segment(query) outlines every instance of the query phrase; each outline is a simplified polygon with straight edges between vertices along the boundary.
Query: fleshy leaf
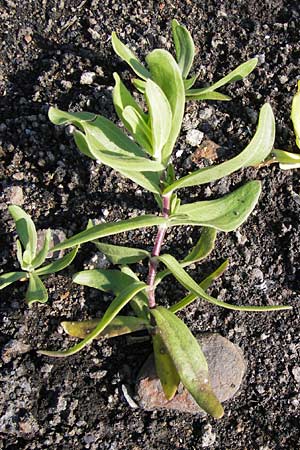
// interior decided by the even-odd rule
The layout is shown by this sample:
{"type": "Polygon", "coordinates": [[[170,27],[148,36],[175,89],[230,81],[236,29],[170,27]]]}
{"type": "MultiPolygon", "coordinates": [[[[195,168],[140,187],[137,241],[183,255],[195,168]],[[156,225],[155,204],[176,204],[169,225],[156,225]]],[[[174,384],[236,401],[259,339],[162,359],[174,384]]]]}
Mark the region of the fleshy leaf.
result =
{"type": "Polygon", "coordinates": [[[120,41],[115,32],[112,32],[112,42],[113,48],[116,54],[129,65],[138,76],[144,79],[150,78],[150,74],[148,71],[143,65],[132,51],[124,44],[120,41]]]}
{"type": "Polygon", "coordinates": [[[92,227],[79,233],[64,241],[56,245],[52,250],[55,251],[72,247],[78,245],[104,237],[144,227],[148,227],[163,224],[168,222],[168,220],[164,218],[153,215],[146,215],[140,216],[134,218],[107,224],[108,223],[103,223],[92,227]]]}
{"type": "MultiPolygon", "coordinates": [[[[199,286],[204,290],[206,291],[211,285],[213,281],[222,275],[228,266],[228,260],[226,260],[213,272],[209,275],[202,281],[201,282],[199,286]]],[[[176,313],[186,307],[193,302],[199,298],[199,296],[194,294],[190,293],[181,300],[169,308],[173,313],[176,313]]]]}
{"type": "MultiPolygon", "coordinates": [[[[141,330],[150,328],[150,324],[149,321],[136,317],[129,316],[125,316],[117,315],[110,323],[104,330],[104,331],[99,334],[97,338],[105,339],[114,337],[135,332],[141,330]]],[[[99,324],[100,318],[76,322],[72,321],[66,321],[61,323],[62,327],[63,327],[65,332],[71,336],[80,338],[84,338],[99,324]]]]}
{"type": "Polygon", "coordinates": [[[177,390],[180,380],[177,370],[168,352],[160,335],[155,333],[152,337],[156,372],[159,378],[165,395],[167,400],[171,400],[174,396],[177,390]]]}
{"type": "Polygon", "coordinates": [[[185,79],[184,82],[184,86],[187,94],[188,91],[194,84],[197,80],[199,76],[198,72],[197,74],[196,74],[190,78],[189,79],[185,79]]]}
{"type": "Polygon", "coordinates": [[[162,162],[165,166],[167,164],[180,131],[184,112],[185,100],[185,91],[180,70],[176,62],[170,53],[164,50],[158,49],[151,52],[146,58],[151,74],[151,78],[162,90],[167,98],[171,108],[172,114],[172,128],[167,142],[164,146],[162,152],[162,162]]]}
{"type": "Polygon", "coordinates": [[[18,206],[14,205],[10,205],[8,209],[16,225],[16,229],[21,242],[24,248],[24,251],[22,259],[25,264],[30,264],[34,258],[36,253],[37,241],[37,235],[35,226],[31,218],[23,209],[18,206]]]}
{"type": "Polygon", "coordinates": [[[91,121],[95,119],[96,118],[96,114],[87,112],[66,112],[54,107],[50,107],[48,112],[48,116],[51,122],[56,125],[65,125],[69,123],[73,123],[77,126],[81,126],[81,122],[86,121],[91,121]]]}
{"type": "Polygon", "coordinates": [[[0,289],[2,289],[11,284],[23,278],[27,278],[27,272],[8,272],[10,273],[5,273],[0,275],[0,289]]]}
{"type": "Polygon", "coordinates": [[[135,263],[144,259],[150,257],[150,253],[145,250],[141,249],[115,245],[108,244],[97,241],[94,241],[96,246],[102,253],[106,255],[109,260],[115,265],[120,264],[130,264],[135,263]]]}
{"type": "Polygon", "coordinates": [[[144,119],[140,112],[131,106],[126,106],[123,112],[123,122],[126,126],[129,131],[142,148],[143,148],[153,157],[153,153],[151,141],[151,131],[148,125],[144,119]]]}
{"type": "Polygon", "coordinates": [[[275,157],[275,159],[271,162],[278,162],[279,164],[280,169],[284,170],[288,170],[298,168],[300,168],[300,154],[296,153],[289,152],[277,149],[273,149],[272,153],[275,157]]]}
{"type": "Polygon", "coordinates": [[[197,99],[197,97],[209,92],[215,91],[226,84],[232,83],[242,79],[249,75],[255,68],[257,64],[258,60],[257,58],[253,58],[240,65],[235,69],[217,82],[212,85],[208,87],[197,89],[192,89],[187,92],[187,97],[192,97],[193,99],[197,99]]]}
{"type": "Polygon", "coordinates": [[[216,418],[221,418],[224,413],[222,406],[213,392],[210,384],[209,377],[208,366],[204,355],[197,341],[188,328],[175,314],[163,307],[158,307],[150,311],[155,319],[160,336],[175,366],[181,381],[186,388],[200,407],[209,414],[216,418]]]}
{"type": "Polygon", "coordinates": [[[69,356],[75,354],[92,342],[95,339],[99,336],[117,315],[122,308],[139,292],[146,288],[148,286],[144,283],[140,282],[134,282],[122,291],[111,303],[107,309],[104,315],[95,328],[79,343],[75,345],[67,350],[57,351],[39,351],[38,353],[44,355],[58,357],[62,357],[69,356]]]}
{"type": "Polygon", "coordinates": [[[198,241],[188,254],[183,260],[182,263],[186,264],[186,263],[190,264],[198,262],[205,258],[210,254],[214,247],[217,233],[215,229],[211,228],[204,227],[201,232],[201,235],[198,241]]]}
{"type": "MultiPolygon", "coordinates": [[[[135,314],[136,315],[141,318],[149,321],[149,320],[148,297],[144,291],[142,291],[138,293],[138,294],[134,296],[130,302],[130,305],[132,309],[135,314]]],[[[122,266],[121,269],[122,273],[123,273],[131,277],[135,280],[139,281],[139,279],[129,266],[122,266]]]]}
{"type": "Polygon", "coordinates": [[[176,181],[164,189],[164,194],[168,193],[180,188],[203,184],[218,180],[238,170],[243,167],[253,166],[257,165],[265,159],[271,152],[273,147],[275,136],[275,124],[273,112],[269,104],[265,104],[260,111],[258,126],[255,134],[248,146],[237,156],[225,162],[218,165],[200,169],[176,181]]]}
{"type": "Polygon", "coordinates": [[[287,310],[292,308],[290,306],[282,305],[260,306],[244,305],[246,306],[233,305],[214,298],[205,292],[205,290],[195,282],[181,266],[179,262],[172,256],[167,254],[157,257],[158,260],[162,261],[171,272],[178,281],[183,286],[192,293],[217,306],[220,306],[229,309],[239,311],[247,311],[251,312],[279,310],[287,310]]]}
{"type": "Polygon", "coordinates": [[[291,118],[293,125],[296,138],[296,144],[300,149],[300,80],[298,80],[298,90],[294,97],[293,98],[291,112],[291,118]]]}
{"type": "MultiPolygon", "coordinates": [[[[193,90],[188,90],[190,91],[186,91],[186,100],[196,100],[205,101],[209,100],[218,101],[230,101],[231,97],[229,96],[216,91],[206,92],[195,94],[191,93],[193,90]]],[[[194,90],[197,91],[195,88],[194,90]]]]}
{"type": "Polygon", "coordinates": [[[239,227],[248,217],[257,203],[261,190],[261,185],[260,181],[250,181],[233,192],[215,200],[202,201],[180,205],[177,211],[177,214],[173,216],[171,225],[191,225],[211,227],[221,231],[232,231],[239,227]]]}
{"type": "Polygon", "coordinates": [[[172,31],[176,52],[176,58],[180,69],[182,73],[182,77],[185,79],[188,75],[192,66],[194,58],[195,53],[195,49],[193,39],[188,31],[185,27],[180,25],[176,19],[172,19],[172,31]]]}
{"type": "Polygon", "coordinates": [[[119,270],[97,269],[93,269],[91,270],[85,270],[74,274],[73,278],[73,282],[82,285],[90,287],[106,292],[113,292],[116,296],[125,288],[131,285],[135,281],[132,277],[124,273],[119,270]]]}
{"type": "Polygon", "coordinates": [[[37,302],[39,303],[43,303],[47,302],[48,298],[48,294],[46,289],[42,281],[36,273],[33,272],[29,274],[29,285],[26,294],[26,302],[30,305],[33,303],[37,302]]]}
{"type": "Polygon", "coordinates": [[[61,258],[51,263],[36,270],[35,271],[36,274],[40,276],[45,275],[52,274],[58,272],[62,270],[71,264],[75,257],[77,253],[79,247],[77,245],[74,249],[67,254],[61,258]]]}
{"type": "Polygon", "coordinates": [[[150,117],[150,121],[149,123],[152,136],[153,156],[156,160],[161,161],[162,157],[161,151],[168,140],[172,126],[172,111],[168,100],[161,88],[149,78],[146,83],[145,96],[147,103],[150,117]]]}
{"type": "Polygon", "coordinates": [[[146,81],[139,79],[133,79],[132,82],[135,87],[140,93],[144,94],[146,85],[146,81]]]}
{"type": "Polygon", "coordinates": [[[48,229],[45,234],[45,236],[43,246],[41,250],[38,253],[32,262],[32,267],[35,268],[40,266],[45,262],[47,255],[49,251],[51,236],[51,231],[52,230],[48,229]]]}

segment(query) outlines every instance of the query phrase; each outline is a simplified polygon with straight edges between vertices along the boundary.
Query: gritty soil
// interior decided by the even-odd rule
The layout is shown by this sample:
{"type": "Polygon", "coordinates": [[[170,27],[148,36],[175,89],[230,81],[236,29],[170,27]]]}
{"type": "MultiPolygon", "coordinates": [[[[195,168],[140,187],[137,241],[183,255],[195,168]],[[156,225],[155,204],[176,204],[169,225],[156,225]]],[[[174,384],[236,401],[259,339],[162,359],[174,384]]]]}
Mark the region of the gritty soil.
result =
{"type": "MultiPolygon", "coordinates": [[[[36,349],[68,347],[72,341],[63,332],[59,322],[64,319],[81,319],[101,315],[111,297],[71,283],[71,274],[92,264],[96,249],[91,245],[85,245],[71,267],[45,281],[49,294],[49,303],[28,308],[24,301],[25,287],[19,282],[1,291],[1,385],[0,450],[31,449],[190,450],[201,448],[263,450],[296,449],[300,447],[299,425],[300,381],[299,295],[300,283],[299,175],[297,171],[280,171],[278,167],[270,166],[259,170],[247,169],[214,184],[181,190],[181,200],[217,198],[252,178],[262,180],[263,192],[255,211],[239,231],[227,234],[219,233],[216,248],[207,261],[190,272],[197,281],[226,258],[230,259],[229,269],[214,285],[210,293],[233,303],[269,304],[284,303],[294,306],[292,311],[266,314],[242,313],[219,309],[198,300],[180,315],[196,334],[202,331],[218,332],[243,348],[248,368],[239,396],[225,403],[225,417],[221,420],[167,411],[146,412],[131,408],[123,395],[122,384],[133,396],[135,377],[151,350],[149,341],[141,342],[120,337],[106,342],[95,342],[84,351],[67,359],[52,359],[36,355],[36,349]]],[[[0,6],[1,23],[0,116],[0,222],[0,271],[16,270],[14,225],[8,213],[7,204],[17,200],[33,218],[39,229],[58,228],[69,236],[84,229],[89,218],[111,221],[158,211],[153,198],[112,170],[90,160],[78,152],[68,131],[51,125],[46,115],[50,104],[75,111],[86,110],[102,114],[117,122],[111,98],[114,71],[120,73],[129,87],[132,74],[113,52],[110,37],[113,30],[142,58],[155,47],[170,48],[170,18],[176,18],[191,31],[197,47],[194,72],[200,72],[199,87],[216,80],[247,59],[258,55],[260,65],[247,79],[222,90],[234,99],[229,103],[188,103],[183,131],[175,149],[177,173],[180,177],[197,167],[190,159],[195,149],[185,141],[188,128],[200,129],[206,137],[223,146],[229,158],[243,149],[253,134],[259,108],[268,100],[274,109],[277,124],[276,147],[296,151],[289,114],[300,66],[299,30],[300,8],[298,1],[210,0],[199,2],[190,0],[121,2],[114,0],[4,0],[0,6]],[[83,72],[95,72],[92,84],[82,84],[83,72]]],[[[183,255],[199,235],[199,229],[187,228],[169,232],[164,249],[178,256],[183,255]]],[[[133,242],[146,249],[152,248],[155,229],[115,237],[110,242],[133,242]]],[[[166,283],[159,289],[163,304],[173,303],[185,294],[177,283],[166,283]]],[[[140,264],[136,268],[144,278],[147,268],[140,264]]]]}

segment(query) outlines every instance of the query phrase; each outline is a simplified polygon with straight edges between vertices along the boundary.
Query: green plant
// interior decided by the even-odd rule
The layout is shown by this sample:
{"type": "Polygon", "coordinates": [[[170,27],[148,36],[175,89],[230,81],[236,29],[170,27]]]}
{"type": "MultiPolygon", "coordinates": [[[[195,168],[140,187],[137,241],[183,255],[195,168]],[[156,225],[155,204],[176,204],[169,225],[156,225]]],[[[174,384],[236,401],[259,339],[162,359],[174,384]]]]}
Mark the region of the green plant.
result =
{"type": "MultiPolygon", "coordinates": [[[[285,150],[274,149],[272,152],[273,157],[269,162],[279,162],[280,169],[286,170],[300,168],[300,153],[295,153],[284,151],[285,150]]],[[[295,134],[296,144],[300,150],[300,79],[298,82],[298,89],[292,100],[291,117],[295,134]]]]}
{"type": "Polygon", "coordinates": [[[35,226],[30,216],[23,211],[19,206],[11,205],[9,211],[16,225],[16,228],[19,239],[16,243],[17,245],[17,258],[21,267],[22,271],[7,273],[0,275],[0,289],[4,288],[16,281],[23,281],[28,280],[29,282],[25,297],[28,304],[30,305],[35,302],[44,303],[48,301],[48,293],[40,277],[58,272],[62,270],[72,262],[76,255],[78,248],[77,246],[70,252],[62,258],[58,259],[53,262],[43,266],[49,251],[51,237],[51,233],[50,229],[47,230],[41,251],[37,252],[37,234],[35,226]]]}
{"type": "Polygon", "coordinates": [[[175,314],[200,297],[210,303],[229,309],[241,311],[265,311],[289,309],[289,306],[245,306],[235,305],[216,299],[207,293],[208,286],[226,269],[227,261],[199,284],[186,272],[185,267],[203,260],[212,251],[218,231],[229,232],[236,229],[245,221],[256,205],[261,191],[260,181],[251,181],[220,199],[182,204],[177,194],[179,189],[216,181],[242,168],[259,164],[272,152],[275,132],[274,117],[270,106],[266,103],[261,109],[256,133],[245,149],[237,156],[218,165],[198,170],[176,180],[175,169],[171,161],[172,152],[182,124],[185,102],[189,100],[230,100],[216,90],[222,86],[247,76],[255,67],[257,60],[253,59],[243,64],[209,88],[191,89],[198,76],[188,77],[194,57],[194,44],[188,31],[175,20],[171,23],[176,53],[176,60],[168,51],[160,49],[152,51],[146,58],[147,68],[113,33],[112,42],[116,53],[127,62],[139,77],[132,82],[143,95],[147,108],[147,113],[131,94],[116,73],[113,100],[117,114],[134,141],[112,122],[102,116],[91,113],[65,112],[55,108],[49,109],[49,118],[56,125],[74,124],[74,139],[79,150],[86,155],[111,167],[152,193],[161,209],[161,215],[144,215],[117,222],[94,225],[89,223],[87,229],[55,246],[53,250],[72,248],[91,241],[119,268],[114,270],[87,270],[74,275],[73,282],[115,294],[114,298],[102,318],[81,322],[63,322],[64,331],[83,340],[67,350],[57,351],[39,351],[45,355],[60,357],[73,355],[99,337],[110,337],[146,328],[152,337],[156,368],[166,397],[170,399],[174,396],[180,380],[200,406],[215,418],[223,417],[223,409],[211,388],[206,360],[198,343],[182,320],[175,314]],[[177,261],[171,254],[160,254],[167,228],[179,226],[201,226],[200,239],[183,260],[177,261]],[[153,249],[151,253],[142,249],[112,245],[98,240],[109,236],[135,229],[157,226],[158,230],[153,249]],[[184,298],[169,307],[158,306],[155,291],[159,283],[166,277],[172,274],[189,293],[184,298]],[[149,271],[146,282],[140,281],[129,265],[148,258],[149,271]],[[122,316],[118,313],[129,303],[135,316],[122,316]]]}

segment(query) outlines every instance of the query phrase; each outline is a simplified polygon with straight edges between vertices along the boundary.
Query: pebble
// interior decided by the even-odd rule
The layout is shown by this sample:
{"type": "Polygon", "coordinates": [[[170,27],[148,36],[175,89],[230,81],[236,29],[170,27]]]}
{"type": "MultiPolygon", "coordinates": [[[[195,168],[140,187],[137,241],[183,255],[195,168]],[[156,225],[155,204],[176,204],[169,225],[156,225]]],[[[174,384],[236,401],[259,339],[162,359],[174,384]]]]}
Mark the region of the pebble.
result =
{"type": "Polygon", "coordinates": [[[207,424],[204,428],[204,433],[202,436],[202,447],[210,447],[215,443],[216,439],[216,435],[212,430],[212,426],[209,424],[207,424]]]}
{"type": "Polygon", "coordinates": [[[9,341],[8,342],[3,348],[1,356],[4,363],[8,363],[12,360],[17,356],[26,353],[31,349],[30,345],[24,343],[18,340],[14,339],[13,339],[9,341]]]}
{"type": "MultiPolygon", "coordinates": [[[[66,237],[65,233],[62,230],[56,229],[51,230],[50,249],[60,242],[65,241],[66,237]]],[[[48,229],[40,229],[38,230],[37,231],[37,252],[39,252],[42,248],[47,230],[48,229]]],[[[61,250],[54,253],[50,251],[47,255],[47,259],[50,259],[54,257],[55,259],[60,258],[65,254],[65,250],[61,250]]]]}
{"type": "MultiPolygon", "coordinates": [[[[223,402],[233,397],[237,392],[240,386],[246,370],[246,364],[241,349],[227,339],[218,334],[211,333],[207,333],[200,336],[198,340],[201,346],[209,367],[211,384],[214,391],[219,400],[223,402]]],[[[159,380],[156,374],[153,355],[151,355],[144,364],[138,376],[136,389],[139,400],[139,405],[146,410],[163,409],[174,410],[191,413],[204,413],[195,402],[185,388],[180,383],[177,393],[171,401],[166,400],[159,380]]]]}
{"type": "Polygon", "coordinates": [[[190,129],[192,130],[188,130],[186,137],[186,141],[189,145],[194,146],[198,146],[202,142],[204,135],[205,134],[201,131],[196,129],[190,129]]]}
{"type": "Polygon", "coordinates": [[[11,186],[6,188],[5,188],[4,192],[6,196],[6,201],[8,204],[12,204],[16,205],[21,206],[24,204],[24,197],[22,188],[19,186],[11,186]]]}
{"type": "Polygon", "coordinates": [[[296,382],[299,383],[300,383],[300,366],[297,366],[292,369],[292,373],[296,382]]]}
{"type": "Polygon", "coordinates": [[[93,83],[96,76],[95,72],[83,72],[80,79],[80,84],[85,85],[91,85],[93,83]]]}

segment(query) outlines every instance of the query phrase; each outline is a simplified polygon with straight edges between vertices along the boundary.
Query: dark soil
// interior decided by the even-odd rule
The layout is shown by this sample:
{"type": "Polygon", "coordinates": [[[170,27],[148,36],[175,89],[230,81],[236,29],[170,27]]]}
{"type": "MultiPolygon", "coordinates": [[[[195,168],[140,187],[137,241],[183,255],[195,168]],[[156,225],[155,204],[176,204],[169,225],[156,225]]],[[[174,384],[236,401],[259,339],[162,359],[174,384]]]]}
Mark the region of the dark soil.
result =
{"type": "MultiPolygon", "coordinates": [[[[230,259],[230,268],[210,292],[230,302],[260,304],[287,303],[295,308],[289,312],[262,314],[239,313],[215,308],[200,301],[190,306],[182,316],[194,333],[207,330],[218,332],[241,346],[248,362],[248,370],[239,396],[225,404],[225,417],[221,420],[161,411],[147,412],[129,407],[122,392],[123,384],[132,395],[136,374],[150,351],[150,342],[134,342],[124,338],[94,343],[83,352],[70,358],[57,360],[38,356],[35,349],[68,347],[72,341],[65,336],[59,324],[62,319],[81,319],[103,314],[109,297],[70,283],[70,274],[88,264],[95,251],[92,245],[84,247],[72,267],[46,280],[50,301],[45,305],[36,304],[29,310],[24,301],[24,287],[19,283],[1,291],[1,341],[5,353],[19,342],[29,344],[1,362],[1,449],[92,449],[129,450],[210,449],[251,450],[296,449],[300,447],[299,425],[300,379],[299,299],[300,277],[299,180],[298,171],[280,171],[278,167],[272,166],[258,170],[248,169],[212,185],[179,191],[183,200],[218,197],[249,179],[262,179],[263,193],[255,212],[237,233],[219,234],[216,249],[205,264],[191,272],[197,281],[226,258],[230,259]]],[[[132,74],[113,52],[110,39],[113,30],[142,57],[155,47],[170,48],[170,18],[176,18],[190,29],[197,46],[195,70],[200,72],[200,84],[214,81],[247,59],[259,54],[260,66],[243,82],[239,82],[223,90],[234,98],[230,103],[188,103],[186,125],[175,151],[182,150],[177,165],[179,175],[197,167],[189,161],[194,149],[185,143],[186,128],[196,127],[205,133],[205,137],[227,148],[229,157],[243,149],[253,133],[259,108],[267,101],[271,103],[277,119],[276,147],[296,150],[289,114],[300,66],[299,28],[300,8],[298,0],[248,1],[134,1],[127,3],[114,0],[29,0],[21,1],[5,0],[1,2],[0,141],[1,210],[0,253],[1,272],[17,270],[14,243],[14,225],[6,209],[16,186],[21,188],[24,200],[23,207],[31,215],[40,229],[49,227],[62,230],[68,235],[83,230],[89,218],[114,220],[157,210],[153,198],[108,168],[96,164],[77,152],[72,139],[63,128],[54,127],[47,118],[48,107],[52,104],[64,109],[94,111],[116,121],[111,99],[112,73],[117,70],[128,81],[132,74]],[[96,73],[92,85],[80,84],[81,75],[87,71],[96,73]]],[[[199,229],[189,228],[170,232],[165,248],[177,255],[186,253],[189,239],[197,240],[199,229]]],[[[135,242],[147,249],[151,249],[155,230],[116,236],[111,242],[135,242]]],[[[164,303],[172,303],[183,295],[182,289],[173,282],[161,289],[164,303]]],[[[139,264],[138,269],[144,277],[146,268],[139,264]]]]}

